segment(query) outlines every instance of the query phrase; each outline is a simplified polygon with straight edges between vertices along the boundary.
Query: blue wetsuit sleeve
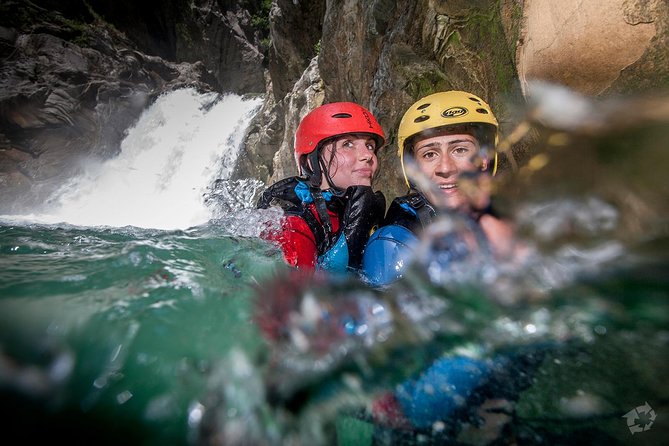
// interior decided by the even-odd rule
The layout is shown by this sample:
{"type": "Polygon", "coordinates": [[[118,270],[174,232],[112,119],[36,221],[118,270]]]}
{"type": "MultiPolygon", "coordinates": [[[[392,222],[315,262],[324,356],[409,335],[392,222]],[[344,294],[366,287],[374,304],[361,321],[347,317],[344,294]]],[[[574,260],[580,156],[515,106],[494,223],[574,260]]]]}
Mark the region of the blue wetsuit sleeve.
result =
{"type": "Polygon", "coordinates": [[[390,225],[379,228],[371,235],[363,254],[362,267],[361,272],[364,279],[373,286],[382,286],[387,285],[403,277],[408,265],[412,262],[415,255],[414,250],[418,242],[417,237],[407,228],[397,225],[390,225]]]}

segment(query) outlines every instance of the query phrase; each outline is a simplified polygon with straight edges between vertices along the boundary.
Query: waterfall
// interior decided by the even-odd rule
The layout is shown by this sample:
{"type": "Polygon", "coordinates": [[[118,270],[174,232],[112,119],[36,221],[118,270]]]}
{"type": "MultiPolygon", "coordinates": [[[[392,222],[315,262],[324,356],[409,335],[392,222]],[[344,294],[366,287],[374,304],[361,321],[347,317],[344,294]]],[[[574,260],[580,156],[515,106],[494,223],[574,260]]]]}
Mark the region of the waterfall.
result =
{"type": "Polygon", "coordinates": [[[246,99],[232,94],[221,96],[214,93],[201,94],[192,89],[182,89],[163,95],[145,110],[134,127],[129,130],[121,145],[121,153],[116,157],[103,163],[89,163],[85,168],[85,173],[73,179],[51,200],[55,205],[51,213],[31,218],[46,223],[67,223],[84,226],[132,226],[161,229],[183,229],[205,223],[211,218],[211,211],[203,199],[206,188],[215,180],[229,178],[238,155],[240,145],[249,121],[258,109],[261,99],[246,99]]]}

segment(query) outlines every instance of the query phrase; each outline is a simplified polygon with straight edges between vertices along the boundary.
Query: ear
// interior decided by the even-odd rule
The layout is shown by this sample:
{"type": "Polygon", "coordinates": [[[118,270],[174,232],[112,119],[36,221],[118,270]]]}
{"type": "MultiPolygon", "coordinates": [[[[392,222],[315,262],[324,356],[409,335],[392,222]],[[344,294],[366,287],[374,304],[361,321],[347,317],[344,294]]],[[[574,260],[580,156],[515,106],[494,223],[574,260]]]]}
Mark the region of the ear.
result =
{"type": "Polygon", "coordinates": [[[481,171],[485,171],[488,169],[489,161],[487,158],[482,158],[481,161],[481,165],[480,167],[481,171]]]}

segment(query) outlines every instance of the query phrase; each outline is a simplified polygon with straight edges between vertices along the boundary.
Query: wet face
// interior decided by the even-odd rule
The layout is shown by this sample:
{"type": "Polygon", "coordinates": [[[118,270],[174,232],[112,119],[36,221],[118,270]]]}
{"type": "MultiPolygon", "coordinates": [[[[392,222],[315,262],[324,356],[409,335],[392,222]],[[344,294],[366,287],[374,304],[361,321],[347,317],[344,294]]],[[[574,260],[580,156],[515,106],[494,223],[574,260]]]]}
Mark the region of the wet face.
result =
{"type": "Polygon", "coordinates": [[[479,142],[475,136],[462,132],[455,133],[444,133],[418,140],[414,144],[413,154],[419,170],[437,186],[437,197],[427,197],[436,203],[440,203],[450,209],[466,210],[471,208],[471,195],[467,189],[468,185],[462,180],[463,174],[479,172],[487,168],[487,160],[479,158],[480,147],[479,142]]]}
{"type": "MultiPolygon", "coordinates": [[[[371,136],[363,134],[348,134],[340,137],[330,143],[326,144],[321,155],[327,167],[331,179],[335,186],[345,190],[348,186],[360,185],[371,186],[373,178],[379,165],[376,154],[377,148],[376,142],[371,136]]],[[[325,176],[320,187],[324,189],[330,188],[325,176]]]]}

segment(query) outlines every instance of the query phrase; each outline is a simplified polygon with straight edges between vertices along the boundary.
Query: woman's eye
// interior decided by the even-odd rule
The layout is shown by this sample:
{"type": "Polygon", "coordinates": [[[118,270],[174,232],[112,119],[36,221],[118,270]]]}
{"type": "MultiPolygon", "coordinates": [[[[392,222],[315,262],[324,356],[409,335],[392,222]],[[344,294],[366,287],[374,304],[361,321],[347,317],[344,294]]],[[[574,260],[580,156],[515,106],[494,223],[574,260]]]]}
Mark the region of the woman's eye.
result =
{"type": "Polygon", "coordinates": [[[372,151],[376,152],[376,144],[372,143],[367,143],[366,145],[367,149],[372,151]]]}

